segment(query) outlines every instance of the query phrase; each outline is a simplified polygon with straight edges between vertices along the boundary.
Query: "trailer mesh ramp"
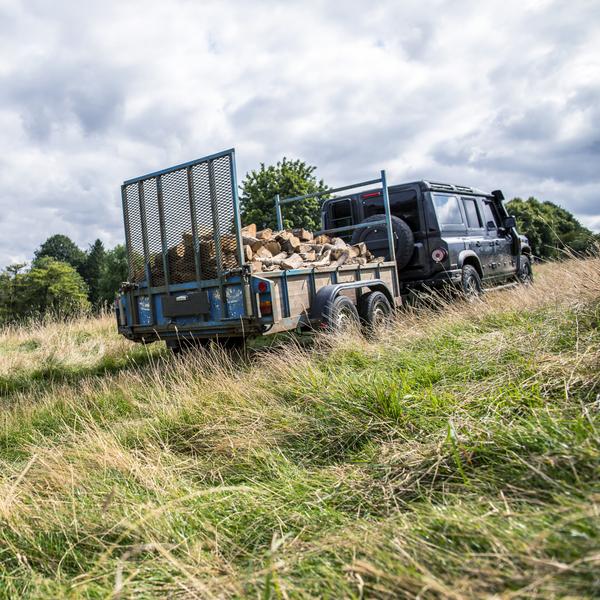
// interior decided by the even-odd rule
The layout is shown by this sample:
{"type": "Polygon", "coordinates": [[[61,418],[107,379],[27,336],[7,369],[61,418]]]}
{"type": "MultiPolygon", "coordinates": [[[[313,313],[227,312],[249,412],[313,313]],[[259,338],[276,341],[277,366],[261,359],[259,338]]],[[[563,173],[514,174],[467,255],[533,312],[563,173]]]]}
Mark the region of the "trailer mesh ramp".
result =
{"type": "Polygon", "coordinates": [[[211,280],[241,266],[242,261],[234,168],[234,150],[230,150],[127,181],[122,185],[122,195],[129,268],[129,281],[137,283],[146,281],[149,286],[157,287],[197,280],[211,280]]]}

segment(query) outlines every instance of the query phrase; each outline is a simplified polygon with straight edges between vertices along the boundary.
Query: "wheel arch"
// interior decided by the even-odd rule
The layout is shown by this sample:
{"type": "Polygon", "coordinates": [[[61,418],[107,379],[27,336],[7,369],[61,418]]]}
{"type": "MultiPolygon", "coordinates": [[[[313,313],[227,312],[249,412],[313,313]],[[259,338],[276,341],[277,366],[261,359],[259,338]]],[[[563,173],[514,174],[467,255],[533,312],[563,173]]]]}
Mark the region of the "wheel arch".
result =
{"type": "Polygon", "coordinates": [[[470,250],[464,250],[459,254],[458,265],[462,269],[466,265],[470,265],[474,267],[477,271],[481,279],[483,279],[483,269],[480,260],[478,256],[474,251],[470,250]]]}

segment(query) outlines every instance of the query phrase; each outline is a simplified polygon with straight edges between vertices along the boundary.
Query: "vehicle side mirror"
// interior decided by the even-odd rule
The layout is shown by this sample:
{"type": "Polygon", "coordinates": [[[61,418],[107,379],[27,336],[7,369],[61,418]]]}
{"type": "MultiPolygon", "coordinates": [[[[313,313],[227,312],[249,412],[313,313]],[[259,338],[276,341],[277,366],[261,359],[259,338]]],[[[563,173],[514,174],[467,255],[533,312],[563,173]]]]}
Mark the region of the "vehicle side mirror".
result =
{"type": "Polygon", "coordinates": [[[516,220],[514,216],[509,216],[504,218],[503,227],[508,230],[516,227],[516,220]]]}

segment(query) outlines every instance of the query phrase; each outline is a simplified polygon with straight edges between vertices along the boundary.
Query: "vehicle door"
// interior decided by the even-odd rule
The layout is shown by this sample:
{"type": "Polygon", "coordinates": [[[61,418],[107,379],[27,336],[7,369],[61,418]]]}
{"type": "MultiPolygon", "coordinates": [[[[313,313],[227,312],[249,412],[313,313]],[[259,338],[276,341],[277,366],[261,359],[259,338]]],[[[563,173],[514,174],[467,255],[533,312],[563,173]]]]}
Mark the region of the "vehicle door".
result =
{"type": "Polygon", "coordinates": [[[432,193],[431,196],[439,227],[441,239],[447,244],[449,256],[449,261],[452,268],[456,268],[460,252],[465,249],[465,245],[467,232],[465,220],[458,196],[449,194],[439,193],[432,193]]]}
{"type": "Polygon", "coordinates": [[[477,199],[473,197],[461,197],[467,228],[467,233],[466,248],[476,253],[483,268],[484,279],[489,276],[489,269],[484,267],[490,261],[491,247],[484,224],[480,206],[477,199]]]}
{"type": "Polygon", "coordinates": [[[489,261],[486,270],[489,270],[491,277],[501,279],[509,276],[513,273],[512,240],[509,233],[503,229],[503,223],[493,200],[482,198],[481,203],[483,210],[483,216],[485,224],[487,243],[489,254],[489,261]]]}

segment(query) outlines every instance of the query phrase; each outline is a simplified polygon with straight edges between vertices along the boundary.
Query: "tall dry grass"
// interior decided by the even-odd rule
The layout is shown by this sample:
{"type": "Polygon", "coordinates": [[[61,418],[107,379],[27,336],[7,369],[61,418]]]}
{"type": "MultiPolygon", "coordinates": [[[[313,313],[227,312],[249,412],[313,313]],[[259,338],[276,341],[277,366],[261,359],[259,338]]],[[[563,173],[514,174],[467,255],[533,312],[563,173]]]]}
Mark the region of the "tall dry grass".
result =
{"type": "Polygon", "coordinates": [[[368,339],[356,333],[315,339],[308,347],[294,340],[238,358],[214,348],[174,358],[159,348],[132,348],[115,334],[111,319],[7,329],[0,334],[5,387],[0,420],[0,597],[182,597],[186,598],[399,597],[592,597],[598,594],[600,467],[599,413],[600,259],[594,258],[540,266],[535,286],[487,293],[482,302],[445,304],[402,313],[395,322],[368,339]],[[57,363],[47,370],[49,356],[57,363]]]}

